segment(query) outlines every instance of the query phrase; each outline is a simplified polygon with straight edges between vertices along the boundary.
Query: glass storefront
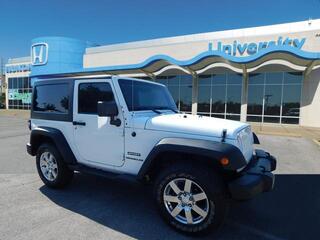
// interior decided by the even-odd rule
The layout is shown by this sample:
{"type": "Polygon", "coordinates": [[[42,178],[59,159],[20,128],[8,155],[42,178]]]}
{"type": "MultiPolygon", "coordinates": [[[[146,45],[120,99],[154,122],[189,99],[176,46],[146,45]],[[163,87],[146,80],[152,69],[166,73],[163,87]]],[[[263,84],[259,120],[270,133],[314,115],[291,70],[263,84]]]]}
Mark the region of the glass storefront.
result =
{"type": "Polygon", "coordinates": [[[278,72],[267,72],[269,73],[250,74],[248,83],[248,98],[247,117],[247,121],[256,122],[284,123],[287,124],[298,124],[300,115],[300,105],[302,85],[302,73],[278,72]]]}
{"type": "Polygon", "coordinates": [[[161,76],[157,77],[156,82],[158,82],[163,84],[167,86],[170,92],[173,97],[178,109],[183,112],[190,113],[191,113],[192,103],[192,76],[190,75],[177,75],[173,76],[161,76]]]}
{"type": "Polygon", "coordinates": [[[30,109],[31,105],[32,88],[31,85],[30,78],[28,77],[18,77],[14,78],[8,78],[8,105],[9,109],[30,109]]]}
{"type": "Polygon", "coordinates": [[[221,74],[217,75],[199,75],[198,92],[198,114],[208,116],[236,120],[240,120],[241,103],[242,83],[242,75],[238,74],[221,74]]]}
{"type": "MultiPolygon", "coordinates": [[[[247,122],[263,122],[293,124],[299,124],[300,112],[300,105],[302,86],[302,73],[298,72],[269,72],[265,73],[250,74],[248,81],[248,94],[247,117],[247,122]]],[[[208,75],[200,75],[198,83],[198,114],[208,116],[236,120],[240,120],[241,108],[242,80],[242,74],[228,74],[208,75]]],[[[167,86],[174,99],[179,111],[191,113],[192,103],[192,75],[175,75],[173,76],[158,76],[156,81],[167,86]]],[[[14,78],[8,78],[8,105],[9,109],[30,109],[32,92],[31,82],[29,77],[18,77],[14,78]]]]}

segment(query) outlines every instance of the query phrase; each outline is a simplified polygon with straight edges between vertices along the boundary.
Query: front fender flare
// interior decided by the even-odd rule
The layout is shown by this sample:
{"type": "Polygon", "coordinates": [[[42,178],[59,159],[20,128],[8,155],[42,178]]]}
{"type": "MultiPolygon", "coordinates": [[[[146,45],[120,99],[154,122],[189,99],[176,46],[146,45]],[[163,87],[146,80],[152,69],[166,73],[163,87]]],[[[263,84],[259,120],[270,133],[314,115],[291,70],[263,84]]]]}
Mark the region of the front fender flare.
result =
{"type": "Polygon", "coordinates": [[[157,161],[157,155],[167,152],[174,152],[197,155],[212,159],[214,161],[219,161],[221,158],[226,157],[229,159],[229,164],[223,167],[224,170],[235,170],[244,167],[247,163],[241,151],[235,146],[227,143],[221,142],[215,142],[207,140],[192,139],[182,138],[165,138],[158,142],[149,154],[143,164],[138,174],[138,178],[141,179],[147,174],[148,170],[152,168],[153,164],[157,161]]]}

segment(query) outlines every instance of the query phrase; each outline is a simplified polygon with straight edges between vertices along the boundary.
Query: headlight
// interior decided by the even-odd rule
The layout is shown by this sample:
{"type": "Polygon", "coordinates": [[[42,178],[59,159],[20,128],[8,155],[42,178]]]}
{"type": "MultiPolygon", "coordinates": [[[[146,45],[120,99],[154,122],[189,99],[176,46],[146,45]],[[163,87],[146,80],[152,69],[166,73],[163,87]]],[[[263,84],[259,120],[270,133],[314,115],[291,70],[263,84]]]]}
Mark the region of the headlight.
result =
{"type": "Polygon", "coordinates": [[[252,148],[253,142],[253,137],[250,126],[249,128],[248,126],[247,128],[243,129],[239,132],[238,131],[237,138],[237,143],[239,147],[239,148],[243,153],[243,151],[247,151],[248,149],[252,148]]]}
{"type": "Polygon", "coordinates": [[[237,143],[239,147],[240,150],[243,151],[243,144],[242,139],[241,132],[237,134],[237,143]]]}

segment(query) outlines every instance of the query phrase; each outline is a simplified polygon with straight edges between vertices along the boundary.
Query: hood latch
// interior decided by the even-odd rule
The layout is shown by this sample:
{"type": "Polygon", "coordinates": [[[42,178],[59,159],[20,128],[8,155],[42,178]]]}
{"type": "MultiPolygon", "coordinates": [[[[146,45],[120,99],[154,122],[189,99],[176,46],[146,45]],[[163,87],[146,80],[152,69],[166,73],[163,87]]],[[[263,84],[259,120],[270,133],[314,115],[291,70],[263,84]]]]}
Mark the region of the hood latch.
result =
{"type": "Polygon", "coordinates": [[[227,129],[223,129],[222,134],[222,138],[221,142],[225,142],[226,137],[227,133],[227,129]]]}

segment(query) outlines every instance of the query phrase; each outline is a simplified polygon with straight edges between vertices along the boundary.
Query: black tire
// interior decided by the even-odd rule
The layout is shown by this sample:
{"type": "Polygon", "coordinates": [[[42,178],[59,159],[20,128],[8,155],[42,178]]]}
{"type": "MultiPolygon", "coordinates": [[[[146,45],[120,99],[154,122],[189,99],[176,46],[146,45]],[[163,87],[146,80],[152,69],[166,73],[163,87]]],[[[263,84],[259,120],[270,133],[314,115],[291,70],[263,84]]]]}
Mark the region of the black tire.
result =
{"type": "Polygon", "coordinates": [[[38,149],[36,157],[36,164],[39,176],[45,185],[51,188],[62,188],[69,184],[71,181],[73,177],[74,172],[68,168],[61,155],[54,145],[46,143],[41,145],[38,149]],[[43,153],[46,153],[44,152],[48,152],[54,156],[57,166],[57,172],[56,177],[52,180],[47,179],[44,175],[41,169],[40,164],[40,159],[43,153]]]}
{"type": "MultiPolygon", "coordinates": [[[[201,234],[206,234],[218,229],[223,223],[227,214],[229,205],[229,200],[226,193],[226,188],[220,176],[211,169],[200,165],[192,165],[187,163],[185,164],[179,164],[168,167],[157,177],[154,187],[154,194],[157,206],[161,215],[168,224],[177,230],[183,233],[196,235],[201,234]],[[163,195],[167,185],[173,180],[182,179],[188,179],[193,181],[192,186],[200,186],[206,195],[208,200],[204,200],[209,207],[207,211],[207,215],[201,222],[192,224],[182,223],[174,218],[169,212],[166,207],[163,195]]],[[[191,211],[193,216],[198,214],[192,209],[191,211]]],[[[180,190],[183,187],[179,187],[180,190]]],[[[181,203],[175,203],[178,205],[181,203]]],[[[185,213],[185,219],[186,217],[186,211],[185,213]]]]}

